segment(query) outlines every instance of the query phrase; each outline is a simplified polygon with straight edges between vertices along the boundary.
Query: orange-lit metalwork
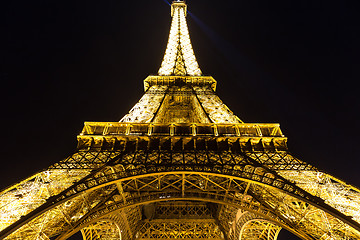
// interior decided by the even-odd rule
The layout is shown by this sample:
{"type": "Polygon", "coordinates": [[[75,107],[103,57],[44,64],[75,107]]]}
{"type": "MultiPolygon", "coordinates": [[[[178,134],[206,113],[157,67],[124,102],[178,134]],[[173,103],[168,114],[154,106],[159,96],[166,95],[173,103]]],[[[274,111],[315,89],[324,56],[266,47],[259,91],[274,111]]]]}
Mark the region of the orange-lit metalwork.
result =
{"type": "Polygon", "coordinates": [[[166,52],[158,76],[148,76],[144,82],[145,93],[136,105],[118,122],[86,122],[82,132],[78,136],[78,147],[74,154],[38,173],[0,192],[0,239],[66,239],[80,231],[84,239],[207,239],[248,239],[275,240],[283,227],[303,239],[360,239],[360,190],[292,156],[287,149],[287,141],[278,124],[244,123],[216,96],[216,81],[211,77],[202,75],[191,46],[186,21],[186,4],[182,1],[174,1],[171,9],[173,18],[166,52]]]}

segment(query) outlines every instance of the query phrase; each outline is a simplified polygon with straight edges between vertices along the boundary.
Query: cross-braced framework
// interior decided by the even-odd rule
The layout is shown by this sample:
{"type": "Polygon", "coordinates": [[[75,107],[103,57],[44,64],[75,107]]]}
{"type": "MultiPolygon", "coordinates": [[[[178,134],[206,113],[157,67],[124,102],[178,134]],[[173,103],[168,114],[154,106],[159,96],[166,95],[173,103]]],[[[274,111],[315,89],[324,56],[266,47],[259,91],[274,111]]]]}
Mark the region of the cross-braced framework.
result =
{"type": "Polygon", "coordinates": [[[121,239],[121,232],[118,226],[114,223],[110,221],[99,221],[95,223],[86,227],[81,230],[82,235],[85,240],[89,239],[90,240],[98,239],[117,240],[121,239]]]}
{"type": "Polygon", "coordinates": [[[171,8],[172,21],[170,31],[168,42],[163,61],[159,70],[159,75],[172,75],[181,76],[185,75],[196,76],[201,76],[201,71],[196,60],[192,47],[190,40],[188,29],[186,21],[187,8],[186,4],[182,1],[174,1],[171,8]]]}
{"type": "Polygon", "coordinates": [[[273,223],[253,213],[249,212],[242,212],[240,209],[238,213],[239,214],[238,218],[236,222],[236,239],[250,239],[271,240],[276,239],[281,229],[282,228],[273,223]]]}
{"type": "Polygon", "coordinates": [[[167,49],[158,76],[148,76],[144,82],[145,94],[140,100],[120,122],[86,122],[83,131],[79,134],[77,151],[67,158],[2,191],[0,195],[0,239],[66,239],[80,231],[84,240],[105,239],[213,239],[239,240],[246,239],[275,240],[283,227],[303,239],[360,239],[360,190],[292,156],[287,148],[287,141],[278,124],[243,123],[216,95],[216,82],[212,77],[202,76],[191,47],[186,22],[186,4],[182,1],[175,1],[172,5],[173,19],[167,49]]]}

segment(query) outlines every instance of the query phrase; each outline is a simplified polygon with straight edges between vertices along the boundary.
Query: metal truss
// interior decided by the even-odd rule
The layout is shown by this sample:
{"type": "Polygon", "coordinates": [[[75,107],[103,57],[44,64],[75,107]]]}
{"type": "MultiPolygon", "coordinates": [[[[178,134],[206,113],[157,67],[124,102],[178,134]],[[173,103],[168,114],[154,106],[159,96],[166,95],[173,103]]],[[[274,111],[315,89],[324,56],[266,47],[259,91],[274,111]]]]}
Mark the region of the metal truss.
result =
{"type": "Polygon", "coordinates": [[[199,100],[204,109],[207,113],[212,121],[212,122],[217,123],[243,123],[221,100],[215,93],[206,95],[202,94],[201,93],[205,91],[209,91],[212,89],[208,86],[206,87],[194,87],[194,89],[197,94],[199,100]]]}
{"type": "Polygon", "coordinates": [[[281,228],[275,224],[253,213],[249,212],[242,212],[240,209],[238,219],[237,219],[235,239],[249,239],[272,240],[276,240],[281,228]]]}
{"type": "Polygon", "coordinates": [[[213,209],[209,208],[208,204],[201,202],[178,202],[161,202],[154,204],[147,205],[145,209],[149,218],[139,222],[137,231],[135,235],[135,239],[164,239],[162,238],[171,239],[177,238],[184,239],[195,239],[199,238],[204,239],[224,239],[224,234],[220,229],[214,216],[213,209]],[[149,214],[151,210],[153,210],[153,214],[149,214]]]}
{"type": "MultiPolygon", "coordinates": [[[[128,154],[112,153],[107,156],[115,156],[106,163],[106,167],[100,168],[69,187],[65,190],[48,198],[43,204],[26,214],[4,230],[2,234],[14,232],[13,237],[8,238],[42,235],[51,236],[60,234],[66,229],[71,229],[70,233],[64,233],[65,236],[93,224],[99,219],[132,206],[139,206],[145,203],[173,200],[190,199],[217,203],[247,210],[253,212],[278,225],[291,230],[306,239],[313,235],[317,238],[332,237],[336,239],[357,239],[360,235],[355,229],[359,229],[358,223],[346,216],[341,210],[326,204],[324,200],[305,191],[273,170],[267,168],[247,154],[243,154],[228,152],[164,152],[160,151],[152,152],[144,152],[140,151],[128,154]]],[[[289,156],[281,152],[277,154],[261,154],[262,158],[271,156],[282,164],[287,160],[292,160],[289,156]]],[[[92,156],[102,156],[102,154],[92,154],[92,156]]],[[[294,171],[280,170],[289,173],[294,171]]],[[[280,169],[276,165],[273,169],[280,169]]],[[[13,211],[16,207],[8,210],[13,211]]],[[[226,224],[222,227],[226,229],[226,224]]]]}
{"type": "Polygon", "coordinates": [[[179,219],[175,221],[163,220],[142,221],[140,229],[134,239],[143,239],[141,240],[150,239],[212,239],[219,240],[224,238],[223,234],[214,220],[209,219],[193,220],[183,219],[179,219]]]}
{"type": "Polygon", "coordinates": [[[218,221],[219,225],[223,231],[227,239],[234,239],[234,229],[236,222],[236,214],[239,210],[233,206],[229,205],[216,205],[217,207],[217,214],[216,218],[218,221]]]}
{"type": "Polygon", "coordinates": [[[266,240],[270,240],[277,239],[277,237],[281,228],[275,225],[268,222],[262,221],[251,221],[247,223],[247,226],[245,226],[239,238],[242,239],[249,239],[249,240],[253,239],[266,240]]]}
{"type": "Polygon", "coordinates": [[[105,239],[109,240],[122,239],[212,239],[241,240],[246,239],[275,240],[282,227],[303,239],[350,240],[360,239],[360,190],[292,156],[287,149],[287,139],[282,133],[278,124],[254,124],[244,123],[230,111],[215,93],[217,83],[212,77],[202,76],[192,49],[186,23],[186,4],[182,1],[174,1],[172,5],[172,22],[168,44],[158,76],[148,76],[144,82],[145,94],[120,122],[87,122],[78,138],[78,148],[76,153],[40,172],[0,192],[0,239],[66,239],[80,231],[85,240],[105,239]]]}
{"type": "Polygon", "coordinates": [[[154,214],[153,218],[160,219],[208,219],[213,218],[214,214],[207,204],[202,202],[183,202],[179,201],[177,202],[162,202],[158,203],[154,209],[154,214]]]}
{"type": "MultiPolygon", "coordinates": [[[[150,87],[151,86],[155,85],[164,86],[190,86],[188,87],[197,86],[207,86],[209,85],[213,91],[204,91],[200,93],[203,94],[213,94],[216,90],[217,81],[211,76],[159,76],[149,75],[144,81],[144,87],[145,93],[150,87]]],[[[157,90],[151,92],[155,94],[159,92],[158,88],[157,90]]]]}
{"type": "Polygon", "coordinates": [[[199,76],[201,75],[201,71],[196,60],[192,47],[190,40],[189,34],[186,21],[186,4],[181,1],[179,2],[174,2],[172,5],[172,20],[168,42],[163,61],[159,70],[159,75],[175,75],[180,76],[182,75],[199,76]]]}
{"type": "Polygon", "coordinates": [[[176,123],[183,123],[190,122],[192,123],[197,122],[210,123],[210,119],[208,118],[206,114],[203,110],[196,96],[193,92],[192,89],[186,86],[169,86],[167,92],[167,93],[155,117],[152,121],[152,123],[169,123],[167,122],[176,123]]]}
{"type": "Polygon", "coordinates": [[[95,223],[82,229],[81,232],[84,240],[95,240],[99,239],[112,240],[120,240],[121,238],[121,232],[120,228],[114,223],[115,222],[102,220],[95,223]]]}
{"type": "Polygon", "coordinates": [[[166,90],[166,86],[153,86],[148,89],[148,90],[134,107],[130,110],[130,112],[121,119],[120,122],[134,122],[143,123],[150,122],[151,120],[155,115],[155,114],[161,103],[163,98],[164,98],[165,94],[161,92],[166,90]],[[156,91],[160,93],[157,94],[152,94],[152,91],[156,91]]]}
{"type": "Polygon", "coordinates": [[[136,123],[175,123],[179,122],[184,123],[188,122],[191,123],[217,123],[232,124],[243,123],[221,100],[215,93],[211,87],[212,82],[209,82],[209,85],[205,86],[180,86],[154,85],[148,88],[144,95],[135,106],[131,109],[129,113],[122,118],[119,122],[136,123]],[[177,120],[168,115],[164,115],[170,111],[182,117],[181,119],[177,120]],[[187,116],[187,113],[195,113],[196,117],[187,116]],[[183,106],[185,112],[181,111],[183,106]]]}

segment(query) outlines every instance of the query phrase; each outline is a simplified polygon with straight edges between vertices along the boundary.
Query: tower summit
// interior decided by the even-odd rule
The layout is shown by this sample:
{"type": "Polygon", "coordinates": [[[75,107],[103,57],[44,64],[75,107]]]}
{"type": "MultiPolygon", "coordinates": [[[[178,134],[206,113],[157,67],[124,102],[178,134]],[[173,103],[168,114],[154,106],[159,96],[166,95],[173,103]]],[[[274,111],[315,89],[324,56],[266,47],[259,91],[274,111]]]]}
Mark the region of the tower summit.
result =
{"type": "Polygon", "coordinates": [[[172,20],[168,42],[164,57],[160,68],[158,72],[160,76],[161,75],[169,76],[170,75],[183,76],[187,75],[192,76],[201,76],[201,71],[195,57],[190,40],[188,29],[186,21],[187,9],[187,5],[182,1],[174,1],[171,6],[171,12],[172,20]]]}
{"type": "Polygon", "coordinates": [[[86,122],[82,132],[78,136],[78,145],[75,153],[51,166],[0,192],[0,239],[66,239],[80,232],[84,240],[104,239],[109,240],[190,239],[243,240],[248,239],[275,240],[283,227],[304,240],[321,239],[342,239],[351,240],[360,239],[360,190],[292,156],[287,147],[287,139],[282,133],[279,124],[243,123],[216,95],[216,82],[211,76],[202,76],[191,45],[186,20],[186,4],[182,1],[173,1],[171,8],[172,20],[167,48],[157,76],[148,76],[144,81],[144,94],[131,110],[118,122],[86,122]]]}

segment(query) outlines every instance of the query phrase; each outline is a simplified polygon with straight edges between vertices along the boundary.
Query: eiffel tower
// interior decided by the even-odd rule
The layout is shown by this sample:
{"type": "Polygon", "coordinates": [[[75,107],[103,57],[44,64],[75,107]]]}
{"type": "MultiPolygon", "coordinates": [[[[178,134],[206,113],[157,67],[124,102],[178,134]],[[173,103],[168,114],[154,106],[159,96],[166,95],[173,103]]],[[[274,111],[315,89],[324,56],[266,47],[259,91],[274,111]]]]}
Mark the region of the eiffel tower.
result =
{"type": "Polygon", "coordinates": [[[276,239],[282,227],[303,239],[360,239],[360,190],[291,155],[287,147],[287,141],[278,124],[243,123],[216,95],[216,80],[212,77],[203,75],[196,60],[191,44],[186,21],[187,7],[184,1],[174,1],[171,6],[172,19],[168,43],[163,60],[157,76],[148,76],[144,81],[144,94],[135,106],[118,122],[85,122],[83,130],[78,136],[77,151],[67,158],[2,191],[0,195],[0,239],[66,239],[80,232],[84,240],[97,239],[236,239],[276,239]]]}

